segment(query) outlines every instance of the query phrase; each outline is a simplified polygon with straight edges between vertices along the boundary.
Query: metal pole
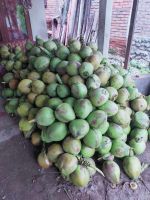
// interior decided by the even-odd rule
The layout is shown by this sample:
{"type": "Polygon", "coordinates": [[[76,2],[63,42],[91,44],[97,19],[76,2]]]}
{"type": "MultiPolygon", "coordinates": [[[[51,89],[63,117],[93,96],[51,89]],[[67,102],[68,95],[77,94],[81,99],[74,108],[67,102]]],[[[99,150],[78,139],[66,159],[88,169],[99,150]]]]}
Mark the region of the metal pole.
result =
{"type": "Polygon", "coordinates": [[[130,57],[130,53],[132,44],[133,37],[135,26],[135,22],[138,8],[139,0],[133,0],[132,12],[131,15],[130,24],[128,38],[127,44],[125,57],[124,68],[127,69],[130,57]]]}

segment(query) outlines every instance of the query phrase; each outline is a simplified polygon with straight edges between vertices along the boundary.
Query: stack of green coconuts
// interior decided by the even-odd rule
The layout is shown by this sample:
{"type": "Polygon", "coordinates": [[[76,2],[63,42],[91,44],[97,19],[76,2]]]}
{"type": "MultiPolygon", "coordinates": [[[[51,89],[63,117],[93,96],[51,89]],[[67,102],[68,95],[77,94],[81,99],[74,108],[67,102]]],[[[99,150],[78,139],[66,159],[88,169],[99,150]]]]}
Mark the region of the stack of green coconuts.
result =
{"type": "Polygon", "coordinates": [[[108,59],[104,58],[94,43],[85,44],[81,41],[76,39],[70,39],[67,46],[62,44],[57,40],[50,39],[47,41],[37,38],[34,44],[29,41],[26,43],[24,52],[16,46],[15,50],[3,45],[0,50],[1,63],[6,69],[2,82],[4,86],[2,92],[2,96],[6,99],[5,104],[5,110],[10,114],[19,116],[19,128],[25,137],[31,139],[32,144],[41,148],[41,152],[38,156],[37,161],[42,168],[48,168],[52,165],[56,166],[60,172],[63,178],[75,185],[81,187],[87,186],[91,178],[97,171],[113,184],[119,184],[120,180],[120,168],[116,161],[117,159],[121,159],[123,164],[123,168],[128,177],[135,180],[138,179],[143,170],[142,165],[137,156],[145,152],[147,140],[150,139],[150,131],[149,127],[150,123],[148,112],[150,109],[150,96],[145,97],[138,91],[133,80],[125,69],[111,65],[108,59]],[[100,160],[96,167],[95,161],[100,160]]]}

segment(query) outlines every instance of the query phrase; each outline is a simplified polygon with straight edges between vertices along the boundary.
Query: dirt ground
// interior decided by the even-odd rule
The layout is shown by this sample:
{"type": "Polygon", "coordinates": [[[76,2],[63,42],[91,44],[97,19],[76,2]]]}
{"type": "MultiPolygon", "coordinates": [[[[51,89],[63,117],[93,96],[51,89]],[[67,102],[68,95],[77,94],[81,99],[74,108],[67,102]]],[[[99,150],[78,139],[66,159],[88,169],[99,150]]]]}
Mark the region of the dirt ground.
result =
{"type": "MultiPolygon", "coordinates": [[[[95,175],[90,183],[87,188],[79,189],[64,181],[60,176],[57,170],[53,166],[47,170],[41,170],[38,165],[36,161],[36,149],[31,145],[30,141],[24,139],[22,135],[17,135],[11,139],[1,143],[0,146],[0,199],[3,200],[150,200],[150,171],[148,168],[142,175],[143,181],[139,180],[137,190],[133,191],[130,187],[129,183],[131,182],[129,180],[122,172],[121,177],[121,183],[116,188],[112,188],[112,186],[102,177],[98,174],[95,175]]],[[[150,144],[148,144],[146,152],[141,157],[142,162],[149,162],[150,148],[150,144]]]]}

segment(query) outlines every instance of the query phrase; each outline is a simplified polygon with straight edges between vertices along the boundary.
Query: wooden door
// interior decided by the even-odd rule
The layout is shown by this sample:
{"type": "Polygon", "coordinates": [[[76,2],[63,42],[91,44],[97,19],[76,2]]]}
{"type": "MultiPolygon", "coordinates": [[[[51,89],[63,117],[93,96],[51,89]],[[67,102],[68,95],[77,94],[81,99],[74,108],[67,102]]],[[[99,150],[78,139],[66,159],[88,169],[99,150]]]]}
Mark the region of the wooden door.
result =
{"type": "Polygon", "coordinates": [[[23,1],[19,0],[0,0],[0,43],[16,43],[25,41],[29,39],[32,40],[32,33],[30,24],[30,20],[28,11],[24,9],[24,8],[21,3],[23,1]]]}

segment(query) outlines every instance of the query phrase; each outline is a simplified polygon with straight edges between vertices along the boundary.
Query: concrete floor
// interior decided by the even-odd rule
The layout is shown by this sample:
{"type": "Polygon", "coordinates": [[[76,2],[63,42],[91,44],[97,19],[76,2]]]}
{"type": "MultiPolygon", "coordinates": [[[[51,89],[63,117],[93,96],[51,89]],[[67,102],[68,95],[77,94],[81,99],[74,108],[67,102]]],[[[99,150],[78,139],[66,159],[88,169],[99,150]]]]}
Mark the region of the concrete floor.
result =
{"type": "MultiPolygon", "coordinates": [[[[113,189],[109,183],[103,178],[98,174],[95,175],[87,188],[81,189],[75,187],[70,184],[65,182],[59,175],[58,171],[53,167],[47,170],[41,170],[38,165],[36,161],[36,157],[37,151],[31,144],[29,140],[25,140],[18,130],[17,119],[9,117],[4,111],[2,104],[4,103],[0,98],[0,200],[150,200],[150,171],[148,168],[142,175],[143,181],[139,180],[137,190],[133,191],[129,185],[130,180],[122,173],[121,176],[121,182],[119,186],[113,189]]],[[[146,152],[140,158],[142,162],[150,163],[150,143],[148,143],[146,152]]],[[[144,81],[138,82],[139,87],[140,91],[144,91],[144,93],[149,93],[149,87],[148,87],[150,79],[148,81],[144,81]],[[146,91],[142,88],[147,88],[146,91]]]]}

